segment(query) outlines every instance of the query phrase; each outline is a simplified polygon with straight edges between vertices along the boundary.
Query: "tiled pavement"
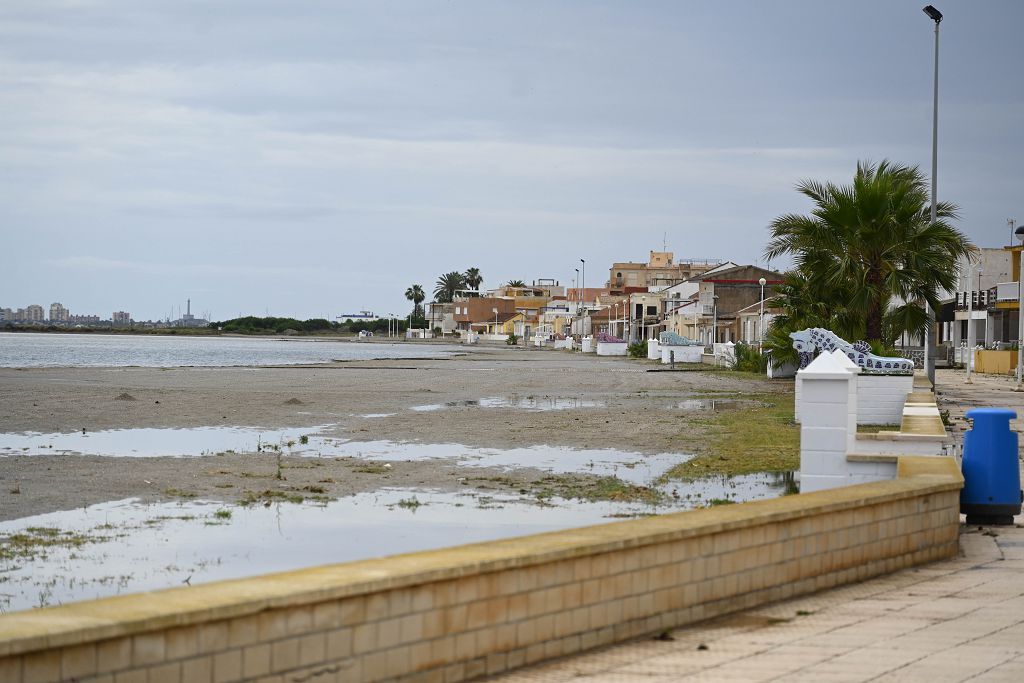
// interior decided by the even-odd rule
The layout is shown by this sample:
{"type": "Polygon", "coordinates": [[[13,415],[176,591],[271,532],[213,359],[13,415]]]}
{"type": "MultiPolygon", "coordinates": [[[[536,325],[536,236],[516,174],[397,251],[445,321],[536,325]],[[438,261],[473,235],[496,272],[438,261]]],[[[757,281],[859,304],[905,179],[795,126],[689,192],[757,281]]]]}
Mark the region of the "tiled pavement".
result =
{"type": "MultiPolygon", "coordinates": [[[[680,681],[885,681],[929,681],[1024,682],[1024,517],[1017,517],[1015,527],[962,527],[960,557],[833,590],[780,603],[672,631],[665,638],[636,641],[521,670],[491,679],[496,683],[617,683],[621,682],[664,683],[680,681]]],[[[948,409],[954,419],[974,404],[1018,408],[1024,424],[1024,395],[1012,392],[1013,382],[1001,377],[976,376],[973,385],[965,385],[963,372],[939,371],[940,408],[948,409]]]]}

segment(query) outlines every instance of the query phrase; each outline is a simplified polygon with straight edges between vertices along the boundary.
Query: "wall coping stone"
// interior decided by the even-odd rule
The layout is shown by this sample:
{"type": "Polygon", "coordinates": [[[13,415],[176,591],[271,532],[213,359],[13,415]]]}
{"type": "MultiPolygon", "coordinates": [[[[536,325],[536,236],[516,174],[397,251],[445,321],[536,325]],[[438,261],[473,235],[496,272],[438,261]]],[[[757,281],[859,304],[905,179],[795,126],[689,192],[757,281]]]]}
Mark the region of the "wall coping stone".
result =
{"type": "Polygon", "coordinates": [[[545,563],[809,517],[935,493],[959,490],[964,481],[953,458],[921,456],[900,456],[896,479],[862,484],[764,500],[493,541],[216,582],[106,598],[0,615],[0,658],[204,622],[252,615],[268,609],[291,607],[545,563]]]}

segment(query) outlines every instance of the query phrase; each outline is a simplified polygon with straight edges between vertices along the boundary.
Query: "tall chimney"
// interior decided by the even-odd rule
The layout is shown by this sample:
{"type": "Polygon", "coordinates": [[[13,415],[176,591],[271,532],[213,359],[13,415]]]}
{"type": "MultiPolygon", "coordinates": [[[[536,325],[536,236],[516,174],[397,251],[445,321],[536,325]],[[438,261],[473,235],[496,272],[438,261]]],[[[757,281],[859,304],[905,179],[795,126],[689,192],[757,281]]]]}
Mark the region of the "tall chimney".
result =
{"type": "Polygon", "coordinates": [[[186,315],[190,315],[190,299],[191,298],[187,299],[187,308],[186,315]]]}

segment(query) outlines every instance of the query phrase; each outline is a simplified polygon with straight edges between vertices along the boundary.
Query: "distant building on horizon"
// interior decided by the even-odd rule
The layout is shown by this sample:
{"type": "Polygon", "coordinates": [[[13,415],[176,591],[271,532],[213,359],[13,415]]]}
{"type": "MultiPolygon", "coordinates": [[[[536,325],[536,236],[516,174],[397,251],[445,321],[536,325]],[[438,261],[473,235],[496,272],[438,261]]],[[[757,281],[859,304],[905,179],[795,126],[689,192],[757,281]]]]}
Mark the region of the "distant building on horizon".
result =
{"type": "Polygon", "coordinates": [[[115,311],[112,315],[112,322],[116,324],[124,324],[131,323],[131,316],[129,312],[123,311],[115,311]]]}
{"type": "Polygon", "coordinates": [[[172,325],[176,327],[183,327],[190,328],[205,327],[209,325],[209,321],[202,318],[197,318],[192,315],[190,311],[190,299],[187,299],[187,304],[186,313],[179,319],[173,322],[172,325]]]}
{"type": "Polygon", "coordinates": [[[350,320],[353,322],[371,322],[382,319],[379,316],[375,315],[372,311],[362,310],[354,314],[343,314],[336,317],[337,320],[344,322],[350,320]]]}
{"type": "Polygon", "coordinates": [[[50,305],[49,312],[49,320],[51,323],[58,322],[69,322],[70,311],[59,302],[55,302],[50,305]]]}

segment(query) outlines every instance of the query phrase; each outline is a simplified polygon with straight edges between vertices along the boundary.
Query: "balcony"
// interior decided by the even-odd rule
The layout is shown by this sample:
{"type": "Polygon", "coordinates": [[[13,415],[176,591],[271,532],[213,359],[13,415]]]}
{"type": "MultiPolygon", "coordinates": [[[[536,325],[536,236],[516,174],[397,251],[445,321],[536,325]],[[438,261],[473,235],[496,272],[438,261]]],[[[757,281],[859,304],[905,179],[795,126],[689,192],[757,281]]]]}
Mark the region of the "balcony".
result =
{"type": "Polygon", "coordinates": [[[1019,293],[1019,282],[1007,282],[1005,283],[998,283],[996,286],[995,302],[1000,302],[1009,301],[1014,302],[1018,301],[1019,293]]]}
{"type": "MultiPolygon", "coordinates": [[[[981,310],[987,308],[990,304],[994,303],[995,297],[993,290],[981,290],[983,291],[962,292],[956,292],[956,310],[967,310],[969,306],[967,297],[971,297],[970,307],[976,310],[981,310]]],[[[1006,283],[1014,286],[1014,295],[1013,300],[1016,300],[1016,283],[1006,283]]]]}

